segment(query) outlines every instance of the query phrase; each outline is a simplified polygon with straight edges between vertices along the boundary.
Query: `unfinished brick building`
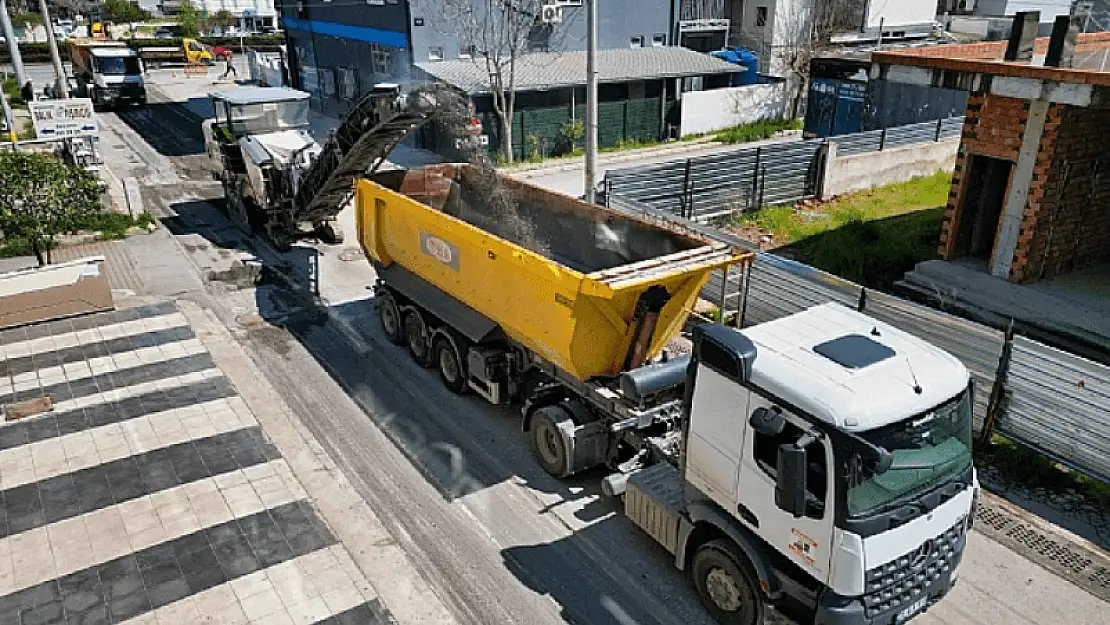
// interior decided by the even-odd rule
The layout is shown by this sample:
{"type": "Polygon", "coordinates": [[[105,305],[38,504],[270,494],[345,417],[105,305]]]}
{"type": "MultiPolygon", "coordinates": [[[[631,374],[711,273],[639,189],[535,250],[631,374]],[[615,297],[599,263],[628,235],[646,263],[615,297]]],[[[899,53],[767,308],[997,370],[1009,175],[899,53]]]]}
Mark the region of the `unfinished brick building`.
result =
{"type": "Polygon", "coordinates": [[[1086,266],[1110,262],[1110,32],[1079,35],[1066,16],[1058,20],[1051,38],[1033,39],[1036,19],[1019,13],[1011,41],[912,49],[873,54],[873,78],[964,89],[970,92],[962,138],[940,240],[939,253],[942,258],[984,262],[987,270],[997,278],[1023,283],[1064,274],[1086,266]]]}

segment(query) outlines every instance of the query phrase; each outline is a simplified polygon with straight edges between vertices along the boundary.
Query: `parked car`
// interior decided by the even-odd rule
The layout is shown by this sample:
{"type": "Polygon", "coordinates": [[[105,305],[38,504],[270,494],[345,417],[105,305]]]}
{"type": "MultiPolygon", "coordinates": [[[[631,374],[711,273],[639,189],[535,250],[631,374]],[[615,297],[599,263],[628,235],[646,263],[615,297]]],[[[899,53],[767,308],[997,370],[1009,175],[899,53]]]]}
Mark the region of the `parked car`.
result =
{"type": "Polygon", "coordinates": [[[159,28],[155,33],[155,38],[162,39],[170,39],[174,38],[174,33],[170,29],[166,28],[159,28]]]}

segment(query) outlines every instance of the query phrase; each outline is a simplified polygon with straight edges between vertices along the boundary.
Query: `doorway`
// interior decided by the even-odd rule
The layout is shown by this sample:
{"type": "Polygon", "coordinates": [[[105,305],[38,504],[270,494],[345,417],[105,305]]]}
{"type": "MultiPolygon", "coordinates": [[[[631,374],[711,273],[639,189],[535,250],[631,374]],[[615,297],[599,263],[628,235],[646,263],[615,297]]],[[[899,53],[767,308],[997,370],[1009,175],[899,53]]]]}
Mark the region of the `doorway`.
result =
{"type": "Polygon", "coordinates": [[[1007,160],[977,155],[971,155],[962,208],[959,214],[957,236],[954,256],[958,258],[971,258],[988,261],[993,251],[999,222],[1005,202],[1013,163],[1007,160]]]}

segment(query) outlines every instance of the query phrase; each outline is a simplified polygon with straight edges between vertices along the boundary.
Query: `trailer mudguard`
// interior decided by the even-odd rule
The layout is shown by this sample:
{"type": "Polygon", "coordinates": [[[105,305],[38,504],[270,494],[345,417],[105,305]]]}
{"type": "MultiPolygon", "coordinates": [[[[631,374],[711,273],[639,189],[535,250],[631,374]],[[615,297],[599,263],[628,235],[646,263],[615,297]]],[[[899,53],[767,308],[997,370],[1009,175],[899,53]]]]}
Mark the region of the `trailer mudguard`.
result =
{"type": "Polygon", "coordinates": [[[685,508],[690,522],[680,524],[675,553],[675,566],[681,570],[685,570],[687,561],[687,544],[697,525],[707,524],[721,531],[732,541],[748,560],[757,576],[767,597],[773,600],[779,596],[781,589],[761,540],[717,504],[708,500],[690,501],[685,508]]]}

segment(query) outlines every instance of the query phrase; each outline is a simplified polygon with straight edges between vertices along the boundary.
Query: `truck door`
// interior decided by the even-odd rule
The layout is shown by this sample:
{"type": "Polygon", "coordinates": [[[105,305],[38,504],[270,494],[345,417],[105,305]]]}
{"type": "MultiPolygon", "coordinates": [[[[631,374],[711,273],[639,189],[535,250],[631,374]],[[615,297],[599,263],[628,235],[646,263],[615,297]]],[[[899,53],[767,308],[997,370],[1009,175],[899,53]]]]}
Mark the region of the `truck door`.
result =
{"type": "Polygon", "coordinates": [[[777,453],[780,445],[795,442],[815,427],[756,392],[752,392],[744,422],[747,430],[738,482],[737,501],[749,511],[757,523],[757,531],[762,538],[823,583],[828,579],[833,522],[834,486],[831,479],[833,466],[831,444],[826,437],[821,437],[806,447],[806,459],[809,469],[807,476],[807,511],[805,517],[795,518],[775,505],[777,453]],[[748,417],[760,407],[780,412],[787,419],[783,432],[777,436],[762,434],[752,429],[748,417]]]}
{"type": "Polygon", "coordinates": [[[739,376],[738,364],[734,358],[714,358],[713,353],[720,350],[723,356],[728,355],[711,343],[703,345],[697,372],[685,455],[687,480],[727,510],[733,510],[741,457],[744,447],[745,423],[750,392],[735,379],[739,376]]]}

